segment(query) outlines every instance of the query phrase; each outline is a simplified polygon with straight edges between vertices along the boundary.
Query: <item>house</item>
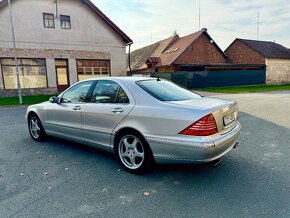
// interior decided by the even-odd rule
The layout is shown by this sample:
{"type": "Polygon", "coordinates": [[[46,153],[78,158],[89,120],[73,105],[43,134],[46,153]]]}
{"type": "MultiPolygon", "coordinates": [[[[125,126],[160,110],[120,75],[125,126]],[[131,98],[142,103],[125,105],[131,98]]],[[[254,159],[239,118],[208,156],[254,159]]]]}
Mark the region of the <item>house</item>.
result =
{"type": "Polygon", "coordinates": [[[207,29],[203,28],[202,30],[193,33],[179,38],[178,34],[153,44],[136,50],[131,53],[131,68],[133,73],[143,73],[166,72],[174,72],[182,70],[182,67],[186,65],[197,66],[202,66],[210,64],[217,64],[226,63],[226,55],[214,41],[208,33],[207,29]]]}
{"type": "Polygon", "coordinates": [[[274,42],[243,39],[236,38],[225,51],[228,58],[229,63],[238,64],[266,64],[266,83],[290,83],[290,51],[285,47],[281,45],[274,42]]]}
{"type": "MultiPolygon", "coordinates": [[[[76,82],[91,77],[116,76],[124,76],[127,74],[126,67],[126,46],[133,43],[131,39],[89,0],[15,0],[11,2],[14,24],[19,71],[21,88],[25,94],[37,93],[60,92],[76,82]]],[[[14,60],[8,3],[8,0],[1,0],[0,6],[0,95],[12,95],[17,93],[16,64],[14,60]]]]}

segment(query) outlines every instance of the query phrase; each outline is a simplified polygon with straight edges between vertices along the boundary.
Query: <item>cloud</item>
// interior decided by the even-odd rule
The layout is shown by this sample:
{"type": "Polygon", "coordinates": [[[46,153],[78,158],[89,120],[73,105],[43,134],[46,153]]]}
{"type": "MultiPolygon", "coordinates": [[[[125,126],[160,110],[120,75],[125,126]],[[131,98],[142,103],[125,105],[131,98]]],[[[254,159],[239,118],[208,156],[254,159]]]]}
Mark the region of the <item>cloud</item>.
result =
{"type": "MultiPolygon", "coordinates": [[[[250,1],[246,0],[200,0],[201,16],[201,27],[206,27],[209,33],[223,50],[236,38],[257,39],[257,14],[259,11],[259,40],[274,41],[287,47],[290,48],[290,7],[289,0],[254,0],[250,1]]],[[[167,0],[125,0],[121,1],[115,0],[93,0],[94,3],[128,35],[133,39],[134,43],[131,49],[136,49],[166,38],[170,36],[176,30],[178,34],[182,36],[197,31],[199,27],[198,10],[199,12],[199,0],[181,0],[177,1],[167,0]]]]}

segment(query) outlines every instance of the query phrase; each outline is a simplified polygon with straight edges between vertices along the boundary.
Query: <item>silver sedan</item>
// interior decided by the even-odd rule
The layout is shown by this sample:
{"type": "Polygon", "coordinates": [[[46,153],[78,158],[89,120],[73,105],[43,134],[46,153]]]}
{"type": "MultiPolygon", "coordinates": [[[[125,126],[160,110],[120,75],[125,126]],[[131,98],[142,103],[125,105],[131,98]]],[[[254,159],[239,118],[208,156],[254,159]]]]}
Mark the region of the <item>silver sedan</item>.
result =
{"type": "Polygon", "coordinates": [[[236,144],[236,140],[240,132],[240,124],[238,120],[238,111],[236,102],[222,99],[204,97],[180,87],[171,82],[157,78],[137,77],[111,77],[109,78],[98,78],[86,80],[76,83],[58,96],[53,97],[47,102],[29,106],[26,113],[29,132],[32,138],[37,141],[41,141],[48,135],[62,138],[106,150],[115,153],[117,158],[125,170],[132,173],[141,173],[148,169],[152,162],[163,163],[183,163],[210,162],[218,159],[230,151],[236,144]]]}

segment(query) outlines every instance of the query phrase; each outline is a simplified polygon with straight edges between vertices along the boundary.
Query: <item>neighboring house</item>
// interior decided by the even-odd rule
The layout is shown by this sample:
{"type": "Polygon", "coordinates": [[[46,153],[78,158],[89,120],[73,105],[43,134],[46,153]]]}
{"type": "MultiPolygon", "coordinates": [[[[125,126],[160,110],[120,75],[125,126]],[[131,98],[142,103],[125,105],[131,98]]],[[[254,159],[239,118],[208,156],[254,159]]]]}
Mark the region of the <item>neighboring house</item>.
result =
{"type": "Polygon", "coordinates": [[[231,44],[225,51],[225,52],[228,57],[228,62],[235,64],[266,64],[266,83],[290,83],[290,51],[285,47],[281,45],[274,42],[242,39],[236,38],[231,44]]]}
{"type": "Polygon", "coordinates": [[[131,53],[131,68],[133,73],[140,73],[169,72],[174,72],[182,70],[182,66],[187,65],[191,65],[202,66],[210,64],[217,64],[226,63],[226,56],[224,53],[214,41],[207,32],[205,28],[199,31],[183,37],[176,35],[153,44],[136,50],[131,53]]]}
{"type": "MultiPolygon", "coordinates": [[[[127,75],[126,66],[126,45],[132,44],[132,40],[120,29],[89,0],[15,0],[11,2],[16,40],[17,53],[21,87],[25,93],[41,93],[61,91],[78,81],[91,77],[114,76],[123,76],[127,75]]],[[[16,93],[17,86],[16,77],[16,68],[13,54],[9,10],[7,0],[1,0],[0,6],[0,95],[16,93]]]]}

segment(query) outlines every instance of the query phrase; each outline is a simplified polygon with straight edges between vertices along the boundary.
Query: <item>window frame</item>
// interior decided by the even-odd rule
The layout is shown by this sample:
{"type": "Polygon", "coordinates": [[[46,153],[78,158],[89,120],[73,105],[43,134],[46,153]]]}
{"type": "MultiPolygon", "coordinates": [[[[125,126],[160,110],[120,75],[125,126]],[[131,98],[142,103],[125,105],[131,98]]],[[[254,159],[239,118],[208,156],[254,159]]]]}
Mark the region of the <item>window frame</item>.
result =
{"type": "Polygon", "coordinates": [[[62,103],[67,104],[77,104],[90,103],[91,98],[92,94],[93,91],[96,84],[96,81],[92,80],[88,80],[90,81],[84,81],[77,83],[69,88],[69,89],[62,93],[58,96],[61,100],[60,101],[61,105],[62,103]],[[72,89],[76,86],[80,85],[84,83],[88,83],[91,82],[90,88],[88,90],[86,94],[85,99],[83,102],[64,102],[63,99],[64,94],[71,90],[72,89]]]}
{"type": "MultiPolygon", "coordinates": [[[[47,66],[46,59],[44,58],[17,58],[18,65],[18,71],[23,67],[41,67],[45,67],[46,85],[46,87],[27,88],[20,87],[24,90],[33,89],[43,89],[48,88],[48,81],[47,66]],[[31,59],[42,60],[44,61],[44,64],[42,65],[24,65],[22,64],[22,60],[33,60],[31,59]]],[[[6,58],[8,57],[2,58],[0,56],[0,64],[2,77],[3,83],[3,89],[6,90],[16,90],[17,88],[17,87],[14,89],[6,89],[5,85],[4,74],[3,66],[6,67],[15,67],[16,69],[16,65],[12,65],[2,64],[2,60],[9,59],[13,60],[15,62],[14,58],[6,58]]],[[[20,73],[19,71],[19,75],[21,75],[20,73]]]]}
{"type": "Polygon", "coordinates": [[[55,28],[55,17],[53,13],[43,13],[43,22],[44,28],[53,29],[55,28]],[[53,26],[52,27],[48,26],[47,27],[45,21],[46,19],[50,21],[52,20],[53,22],[53,26]],[[53,17],[53,19],[45,18],[45,15],[52,15],[53,17]]]}
{"type": "Polygon", "coordinates": [[[201,98],[202,96],[197,93],[191,91],[179,85],[167,80],[163,79],[156,78],[156,80],[154,79],[140,80],[135,82],[136,84],[148,94],[155,98],[156,99],[162,102],[180,101],[184,101],[194,99],[201,98]],[[151,90],[149,89],[144,85],[141,83],[151,82],[155,82],[153,81],[158,82],[166,82],[170,83],[178,88],[179,88],[192,95],[193,96],[188,98],[172,99],[164,99],[159,95],[158,95],[151,90]]]}
{"type": "Polygon", "coordinates": [[[61,15],[59,16],[60,20],[60,28],[63,29],[68,29],[68,30],[71,29],[71,17],[68,15],[61,15]],[[62,22],[70,22],[69,23],[69,28],[67,28],[67,27],[66,23],[64,28],[62,26],[62,22]],[[62,20],[62,18],[68,18],[68,21],[66,20],[62,20]]]}
{"type": "MultiPolygon", "coordinates": [[[[83,66],[79,66],[79,60],[80,62],[87,61],[98,61],[96,62],[102,61],[106,61],[108,63],[108,67],[105,67],[108,68],[108,74],[102,74],[102,72],[100,72],[100,74],[96,75],[94,71],[94,74],[89,74],[93,76],[95,76],[91,78],[97,77],[95,78],[102,78],[102,76],[107,77],[111,77],[111,60],[109,59],[76,59],[76,67],[77,77],[78,81],[81,81],[79,77],[79,75],[89,75],[84,73],[86,72],[83,72],[83,74],[79,74],[79,68],[84,68],[82,69],[89,68],[98,68],[96,67],[89,67],[83,66]]],[[[104,68],[104,67],[98,66],[99,69],[100,68],[104,68]]]]}
{"type": "Polygon", "coordinates": [[[128,105],[130,104],[130,100],[129,96],[124,89],[120,84],[112,80],[101,79],[94,81],[96,82],[94,86],[91,91],[91,95],[89,101],[89,103],[94,104],[117,104],[128,105]],[[114,83],[118,85],[118,88],[114,98],[114,102],[104,102],[106,103],[98,102],[92,102],[92,99],[94,91],[97,86],[99,82],[103,82],[104,81],[108,81],[114,83]],[[117,99],[121,89],[123,90],[123,91],[126,95],[128,99],[128,102],[126,103],[117,103],[117,99]]]}

